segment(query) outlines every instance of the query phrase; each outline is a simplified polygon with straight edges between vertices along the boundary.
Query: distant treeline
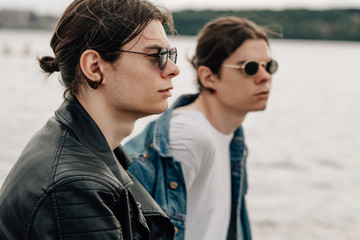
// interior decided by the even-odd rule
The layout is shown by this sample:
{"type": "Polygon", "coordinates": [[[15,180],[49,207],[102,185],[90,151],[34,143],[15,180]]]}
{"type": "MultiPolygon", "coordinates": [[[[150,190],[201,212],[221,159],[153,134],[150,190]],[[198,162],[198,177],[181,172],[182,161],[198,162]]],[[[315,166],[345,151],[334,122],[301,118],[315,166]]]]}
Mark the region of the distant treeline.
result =
{"type": "MultiPolygon", "coordinates": [[[[324,10],[320,11],[296,9],[297,10],[289,10],[273,11],[269,10],[237,11],[196,11],[190,10],[178,12],[174,12],[173,15],[177,31],[181,35],[196,35],[203,26],[209,21],[218,17],[227,16],[236,16],[246,18],[251,20],[262,26],[266,27],[273,31],[282,35],[282,38],[299,39],[339,40],[356,41],[360,41],[360,9],[352,9],[324,10]]],[[[271,37],[277,38],[276,34],[271,37]]]]}
{"type": "MultiPolygon", "coordinates": [[[[175,27],[180,35],[196,35],[203,26],[209,21],[222,16],[236,16],[246,18],[251,20],[262,26],[269,28],[273,32],[282,34],[282,38],[302,39],[337,40],[356,41],[360,41],[360,9],[348,9],[326,10],[317,11],[315,10],[294,9],[292,10],[283,10],[279,11],[265,10],[222,11],[208,10],[198,11],[188,10],[173,12],[175,27]]],[[[40,16],[30,11],[0,10],[0,28],[14,28],[23,29],[27,28],[34,29],[54,29],[59,17],[51,16],[40,16]]],[[[270,36],[276,38],[279,34],[275,34],[270,36]]]]}

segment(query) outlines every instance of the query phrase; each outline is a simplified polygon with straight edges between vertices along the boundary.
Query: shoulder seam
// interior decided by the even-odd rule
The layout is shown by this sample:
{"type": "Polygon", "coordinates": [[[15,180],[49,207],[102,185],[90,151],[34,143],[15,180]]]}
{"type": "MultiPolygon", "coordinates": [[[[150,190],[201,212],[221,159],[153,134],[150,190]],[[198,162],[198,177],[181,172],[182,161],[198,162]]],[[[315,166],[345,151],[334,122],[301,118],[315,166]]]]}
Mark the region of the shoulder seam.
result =
{"type": "Polygon", "coordinates": [[[63,129],[61,133],[61,136],[56,148],[56,152],[54,157],[51,172],[49,182],[52,184],[54,180],[56,173],[56,171],[60,157],[61,154],[60,154],[64,145],[65,139],[65,137],[68,131],[65,129],[63,129]]]}

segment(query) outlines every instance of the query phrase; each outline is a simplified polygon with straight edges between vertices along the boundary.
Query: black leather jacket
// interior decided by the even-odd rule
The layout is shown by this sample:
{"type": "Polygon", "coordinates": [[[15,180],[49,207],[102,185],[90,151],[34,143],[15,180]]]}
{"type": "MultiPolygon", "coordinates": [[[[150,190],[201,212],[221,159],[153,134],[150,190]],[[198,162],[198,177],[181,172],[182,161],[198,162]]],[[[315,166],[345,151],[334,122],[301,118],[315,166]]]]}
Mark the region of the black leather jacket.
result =
{"type": "Polygon", "coordinates": [[[65,101],[43,128],[31,139],[5,181],[0,191],[0,239],[14,240],[25,239],[102,239],[174,239],[174,227],[168,218],[142,186],[127,170],[131,160],[120,145],[115,151],[111,150],[100,130],[75,98],[70,101],[65,101]]]}

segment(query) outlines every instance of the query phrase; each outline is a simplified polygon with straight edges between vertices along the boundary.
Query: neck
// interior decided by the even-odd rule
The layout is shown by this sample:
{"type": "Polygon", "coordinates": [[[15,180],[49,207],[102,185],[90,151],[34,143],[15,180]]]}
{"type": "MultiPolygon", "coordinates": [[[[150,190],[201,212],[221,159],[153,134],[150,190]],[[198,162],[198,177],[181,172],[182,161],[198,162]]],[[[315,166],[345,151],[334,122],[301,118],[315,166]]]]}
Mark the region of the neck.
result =
{"type": "Polygon", "coordinates": [[[97,125],[103,134],[112,150],[119,146],[121,141],[132,133],[136,119],[137,118],[133,117],[126,113],[122,114],[118,112],[114,112],[100,99],[95,96],[87,97],[83,95],[81,96],[77,96],[78,100],[87,112],[97,125]]]}
{"type": "Polygon", "coordinates": [[[247,113],[248,112],[241,112],[237,111],[237,112],[227,108],[220,103],[213,94],[205,91],[200,93],[199,97],[191,104],[184,107],[184,109],[202,111],[212,125],[223,134],[229,134],[234,132],[242,123],[247,113]]]}

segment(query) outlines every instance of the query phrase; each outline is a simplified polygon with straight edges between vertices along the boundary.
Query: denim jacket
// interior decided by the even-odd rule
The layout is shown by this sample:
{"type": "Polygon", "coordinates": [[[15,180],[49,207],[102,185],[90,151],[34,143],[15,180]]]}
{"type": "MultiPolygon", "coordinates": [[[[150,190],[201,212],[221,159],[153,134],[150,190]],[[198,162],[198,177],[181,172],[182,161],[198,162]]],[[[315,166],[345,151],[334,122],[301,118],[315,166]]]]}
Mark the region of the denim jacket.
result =
{"type": "MultiPolygon", "coordinates": [[[[184,240],[186,214],[186,190],[185,183],[180,162],[174,160],[170,150],[169,139],[169,124],[173,109],[178,107],[187,105],[194,101],[198,95],[183,95],[164,113],[157,119],[148,124],[142,133],[127,142],[124,147],[133,159],[133,162],[129,170],[143,185],[169,217],[175,226],[176,240],[184,240]]],[[[232,192],[231,201],[231,218],[228,233],[227,240],[251,240],[250,226],[245,201],[245,195],[247,191],[247,179],[246,168],[247,148],[244,141],[243,127],[239,127],[235,132],[230,146],[231,160],[231,186],[232,192]]]]}

